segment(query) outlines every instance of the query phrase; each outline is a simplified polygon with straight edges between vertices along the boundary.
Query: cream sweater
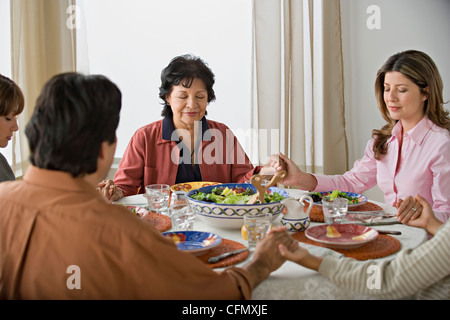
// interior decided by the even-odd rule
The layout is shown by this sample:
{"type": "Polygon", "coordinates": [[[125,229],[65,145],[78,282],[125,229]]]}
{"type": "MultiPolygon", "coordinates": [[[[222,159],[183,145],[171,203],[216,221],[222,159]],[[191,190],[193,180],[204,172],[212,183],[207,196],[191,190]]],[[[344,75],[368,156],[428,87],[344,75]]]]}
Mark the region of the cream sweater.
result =
{"type": "Polygon", "coordinates": [[[341,287],[366,295],[372,295],[384,299],[399,299],[403,298],[414,299],[450,299],[450,222],[446,222],[439,230],[434,237],[416,248],[402,251],[393,260],[385,261],[368,260],[363,262],[348,258],[337,259],[329,257],[324,258],[319,268],[319,272],[341,287]]]}

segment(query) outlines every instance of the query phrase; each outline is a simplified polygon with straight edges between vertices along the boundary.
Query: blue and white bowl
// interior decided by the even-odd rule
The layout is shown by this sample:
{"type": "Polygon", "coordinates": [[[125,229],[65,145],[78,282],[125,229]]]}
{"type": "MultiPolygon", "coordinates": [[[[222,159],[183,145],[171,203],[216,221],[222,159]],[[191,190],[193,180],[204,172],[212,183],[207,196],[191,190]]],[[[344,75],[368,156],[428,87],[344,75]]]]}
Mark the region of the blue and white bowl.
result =
{"type": "MultiPolygon", "coordinates": [[[[252,184],[244,183],[230,183],[224,184],[203,187],[189,192],[188,195],[189,200],[197,216],[209,225],[220,228],[242,228],[244,222],[243,219],[244,215],[249,214],[257,215],[264,213],[271,213],[274,221],[282,212],[284,206],[280,201],[276,202],[259,204],[221,204],[202,201],[191,198],[191,196],[199,192],[208,193],[217,187],[221,187],[236,188],[243,187],[244,189],[249,188],[256,192],[256,188],[252,184]]],[[[288,199],[289,195],[285,190],[275,187],[269,187],[270,192],[276,192],[288,199]]]]}

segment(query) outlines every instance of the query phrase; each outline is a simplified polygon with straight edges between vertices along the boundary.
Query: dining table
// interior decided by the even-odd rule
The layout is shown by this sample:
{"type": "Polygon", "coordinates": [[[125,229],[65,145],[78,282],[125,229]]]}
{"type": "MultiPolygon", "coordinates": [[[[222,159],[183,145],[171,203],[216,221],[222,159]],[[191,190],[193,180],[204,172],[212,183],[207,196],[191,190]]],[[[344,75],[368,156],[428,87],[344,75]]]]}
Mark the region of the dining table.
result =
{"type": "MultiPolygon", "coordinates": [[[[365,300],[376,299],[376,297],[363,295],[339,287],[327,278],[318,272],[301,266],[290,261],[286,261],[281,267],[276,270],[253,290],[252,300],[333,300],[337,299],[344,300],[365,300]]],[[[394,253],[374,260],[378,261],[394,259],[396,255],[403,251],[417,247],[428,239],[426,231],[420,228],[410,227],[397,222],[370,225],[374,230],[399,231],[400,235],[390,235],[390,237],[397,239],[400,244],[400,249],[394,253]]],[[[241,229],[233,228],[222,228],[203,221],[200,216],[196,216],[194,224],[194,230],[208,232],[218,235],[223,239],[247,246],[247,241],[242,237],[241,229]]],[[[303,245],[313,254],[321,256],[334,256],[341,259],[342,254],[332,249],[299,242],[299,245],[303,245]]],[[[141,207],[147,207],[147,201],[143,194],[121,198],[117,203],[141,207]]],[[[297,189],[285,189],[292,198],[298,199],[308,192],[297,189]]],[[[234,264],[235,267],[243,266],[252,259],[254,249],[250,249],[245,259],[234,264]]],[[[383,203],[370,200],[381,207],[386,212],[394,212],[395,209],[383,203]]],[[[281,225],[281,214],[273,220],[273,226],[281,225]]],[[[310,228],[324,223],[318,222],[311,222],[310,228]]],[[[214,268],[219,271],[227,267],[214,268]]]]}

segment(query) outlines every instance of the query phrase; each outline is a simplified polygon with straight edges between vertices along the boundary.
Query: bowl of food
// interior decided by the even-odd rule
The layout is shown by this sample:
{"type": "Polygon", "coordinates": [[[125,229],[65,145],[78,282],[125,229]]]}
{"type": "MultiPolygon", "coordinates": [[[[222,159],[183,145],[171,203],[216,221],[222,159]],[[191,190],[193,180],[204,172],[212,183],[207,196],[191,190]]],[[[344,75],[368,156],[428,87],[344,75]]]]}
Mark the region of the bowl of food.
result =
{"type": "Polygon", "coordinates": [[[266,202],[262,203],[246,204],[257,191],[256,187],[251,184],[245,183],[230,183],[228,184],[222,184],[203,187],[189,192],[188,195],[189,200],[197,216],[206,223],[215,227],[224,228],[242,228],[244,215],[249,214],[256,215],[266,213],[272,213],[272,219],[277,218],[282,212],[284,206],[280,201],[289,197],[288,193],[284,190],[277,187],[272,187],[268,188],[264,196],[266,202]]]}
{"type": "Polygon", "coordinates": [[[348,199],[348,208],[351,208],[359,206],[367,202],[367,198],[363,195],[356,193],[334,190],[335,191],[318,192],[314,192],[309,194],[313,200],[314,201],[314,205],[321,206],[322,206],[322,198],[328,196],[332,199],[339,197],[348,199]]]}

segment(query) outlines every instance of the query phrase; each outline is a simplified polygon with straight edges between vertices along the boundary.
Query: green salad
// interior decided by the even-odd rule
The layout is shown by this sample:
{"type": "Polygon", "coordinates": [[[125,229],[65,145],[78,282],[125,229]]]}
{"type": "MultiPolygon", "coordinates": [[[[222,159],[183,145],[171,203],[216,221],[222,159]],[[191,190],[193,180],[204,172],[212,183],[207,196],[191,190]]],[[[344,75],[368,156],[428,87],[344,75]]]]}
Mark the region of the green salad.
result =
{"type": "Polygon", "coordinates": [[[359,198],[357,197],[349,197],[347,193],[339,191],[340,190],[335,190],[331,193],[329,194],[319,193],[321,192],[312,193],[311,196],[314,202],[321,202],[322,198],[325,196],[329,196],[331,200],[333,200],[337,198],[337,197],[344,198],[348,199],[348,203],[351,204],[359,203],[359,198]]]}
{"type": "MultiPolygon", "coordinates": [[[[244,189],[243,187],[232,188],[224,187],[215,187],[208,193],[199,192],[191,196],[191,198],[202,201],[208,202],[212,202],[222,204],[246,204],[255,193],[252,189],[248,188],[244,189]]],[[[276,202],[280,201],[286,197],[282,196],[277,192],[270,192],[270,190],[267,190],[264,196],[264,201],[267,203],[276,202]]]]}

